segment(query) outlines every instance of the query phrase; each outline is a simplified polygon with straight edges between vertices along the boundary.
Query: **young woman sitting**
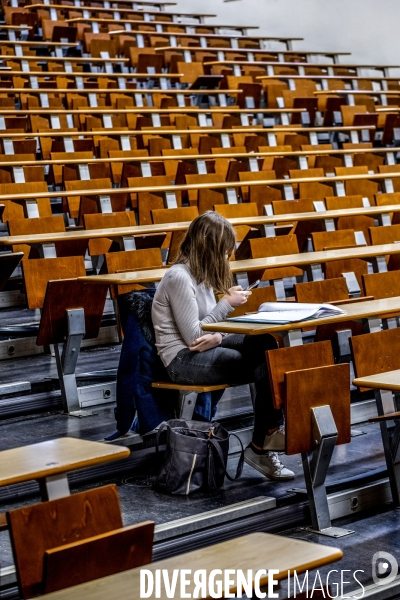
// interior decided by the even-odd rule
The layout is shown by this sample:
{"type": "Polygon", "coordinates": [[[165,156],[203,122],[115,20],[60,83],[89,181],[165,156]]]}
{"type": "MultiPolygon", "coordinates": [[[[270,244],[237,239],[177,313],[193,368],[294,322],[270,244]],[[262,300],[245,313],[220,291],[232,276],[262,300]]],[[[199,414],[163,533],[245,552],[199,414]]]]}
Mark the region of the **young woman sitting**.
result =
{"type": "Polygon", "coordinates": [[[245,462],[270,479],[283,480],[292,479],[295,475],[281,463],[276,453],[285,449],[282,411],[274,408],[264,351],[277,348],[276,340],[269,334],[253,336],[235,334],[205,333],[201,326],[224,320],[236,307],[245,303],[251,293],[240,286],[235,286],[230,268],[229,258],[235,247],[235,235],[231,224],[216,212],[209,211],[202,214],[191,223],[174,264],[163,278],[155,294],[152,309],[152,318],[155,331],[157,350],[173,382],[192,385],[201,384],[214,385],[255,383],[256,393],[254,410],[255,422],[252,441],[245,451],[245,462]],[[222,298],[217,302],[214,294],[223,294],[222,298]]]}

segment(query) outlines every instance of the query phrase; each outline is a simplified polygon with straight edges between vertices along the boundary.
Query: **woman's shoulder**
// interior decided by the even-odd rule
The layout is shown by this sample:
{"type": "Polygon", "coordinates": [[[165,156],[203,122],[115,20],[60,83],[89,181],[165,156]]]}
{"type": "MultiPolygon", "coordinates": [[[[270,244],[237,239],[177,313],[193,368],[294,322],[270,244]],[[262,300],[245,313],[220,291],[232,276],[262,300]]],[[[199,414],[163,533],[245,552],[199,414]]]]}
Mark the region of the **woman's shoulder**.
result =
{"type": "Polygon", "coordinates": [[[163,279],[163,281],[174,281],[175,283],[181,281],[187,283],[194,283],[193,278],[189,269],[187,266],[181,263],[179,263],[171,266],[166,274],[163,279]]]}

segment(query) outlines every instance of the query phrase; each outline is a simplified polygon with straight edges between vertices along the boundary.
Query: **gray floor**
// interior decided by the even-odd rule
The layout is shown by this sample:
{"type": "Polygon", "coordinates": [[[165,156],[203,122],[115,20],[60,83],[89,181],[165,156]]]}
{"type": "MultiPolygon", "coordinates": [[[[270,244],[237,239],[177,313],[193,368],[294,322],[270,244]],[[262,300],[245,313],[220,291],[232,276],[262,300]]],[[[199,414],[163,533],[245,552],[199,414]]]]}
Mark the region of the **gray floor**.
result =
{"type": "MultiPolygon", "coordinates": [[[[187,498],[165,496],[152,487],[156,473],[154,465],[154,449],[148,450],[149,460],[120,477],[97,483],[115,482],[118,486],[124,523],[128,525],[142,520],[151,519],[160,524],[260,496],[271,496],[282,502],[290,496],[288,490],[293,487],[304,487],[300,456],[282,457],[286,465],[297,474],[293,482],[271,482],[249,467],[245,465],[242,477],[236,482],[226,482],[223,490],[210,494],[199,493],[187,498]]],[[[356,534],[339,540],[319,537],[299,529],[282,531],[282,534],[340,547],[345,551],[341,563],[319,570],[323,581],[330,568],[355,570],[360,568],[365,572],[359,576],[363,585],[371,582],[372,555],[379,549],[400,557],[400,512],[383,507],[373,514],[357,516],[341,523],[344,527],[350,522],[356,534]]],[[[59,437],[68,436],[91,440],[101,440],[115,430],[113,405],[96,409],[96,415],[82,419],[71,418],[59,413],[45,413],[0,421],[0,450],[6,449],[59,437]]],[[[335,483],[345,478],[385,467],[380,433],[378,425],[364,424],[355,428],[364,434],[353,437],[351,444],[336,447],[328,477],[328,484],[335,483]]],[[[27,380],[38,385],[48,382],[56,376],[55,359],[48,355],[0,361],[0,383],[27,380]]],[[[77,372],[117,368],[120,349],[117,345],[87,349],[80,354],[77,372]]],[[[229,407],[237,414],[250,412],[252,404],[239,388],[230,392],[229,407]]],[[[38,319],[34,311],[12,311],[0,311],[0,325],[12,322],[30,322],[38,319]]],[[[13,561],[7,532],[1,532],[0,537],[0,567],[10,565],[13,561]]],[[[0,503],[1,512],[38,501],[40,497],[19,498],[17,489],[13,500],[0,503]]],[[[230,458],[228,467],[233,471],[237,457],[230,458]]],[[[283,584],[280,594],[280,598],[287,598],[287,590],[283,584]]],[[[224,403],[220,404],[219,418],[225,415],[224,403]]],[[[358,587],[354,585],[345,586],[344,591],[350,591],[358,587]]],[[[83,490],[85,486],[75,487],[74,491],[83,490]]],[[[310,574],[310,586],[315,575],[310,574]]]]}
{"type": "MultiPolygon", "coordinates": [[[[373,584],[372,573],[372,564],[374,554],[379,551],[389,552],[400,563],[400,511],[391,509],[383,506],[381,511],[376,514],[362,514],[349,518],[337,520],[334,525],[350,528],[356,533],[339,539],[334,539],[313,534],[300,529],[283,531],[282,535],[326,545],[340,548],[344,554],[342,559],[336,563],[329,565],[318,570],[322,580],[325,584],[328,572],[335,568],[340,572],[331,574],[332,596],[335,592],[335,582],[340,584],[341,576],[340,571],[346,571],[343,575],[343,580],[352,582],[343,586],[344,593],[358,590],[360,597],[362,590],[353,577],[353,573],[358,570],[357,577],[363,586],[373,584]]],[[[288,598],[288,591],[287,581],[285,581],[280,592],[280,598],[288,598]]],[[[309,578],[310,590],[317,575],[315,571],[310,571],[309,578]]],[[[293,576],[291,582],[291,595],[293,595],[293,576]]],[[[299,581],[304,581],[302,576],[299,581]]]]}
{"type": "MultiPolygon", "coordinates": [[[[156,472],[154,468],[154,450],[149,450],[150,460],[149,466],[142,466],[113,481],[118,485],[124,524],[128,525],[142,520],[151,519],[158,524],[189,516],[259,496],[271,496],[278,499],[287,497],[289,488],[304,486],[300,456],[281,457],[285,464],[295,472],[296,476],[293,482],[274,482],[267,480],[255,470],[245,465],[242,477],[234,483],[226,481],[224,489],[218,492],[206,494],[199,493],[189,497],[172,497],[156,491],[152,486],[156,472]]],[[[99,409],[97,416],[79,419],[57,414],[48,414],[35,417],[14,419],[0,422],[0,450],[67,435],[92,440],[100,440],[113,429],[113,408],[99,409]]],[[[363,473],[378,468],[384,468],[384,460],[379,430],[376,425],[366,425],[360,428],[367,434],[354,437],[350,444],[336,448],[328,477],[328,484],[352,475],[363,473]]],[[[4,566],[12,562],[7,533],[0,533],[0,564],[4,566]]],[[[33,497],[19,501],[17,496],[14,503],[0,504],[1,512],[40,500],[33,497]]],[[[229,461],[228,469],[233,470],[238,457],[234,456],[229,461]]]]}

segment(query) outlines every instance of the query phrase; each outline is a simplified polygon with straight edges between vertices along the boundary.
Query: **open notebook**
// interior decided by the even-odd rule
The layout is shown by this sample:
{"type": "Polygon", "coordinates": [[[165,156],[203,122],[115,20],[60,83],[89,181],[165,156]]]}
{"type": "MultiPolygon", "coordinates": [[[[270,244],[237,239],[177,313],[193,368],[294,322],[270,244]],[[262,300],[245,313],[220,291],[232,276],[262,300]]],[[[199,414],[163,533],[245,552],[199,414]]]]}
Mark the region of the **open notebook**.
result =
{"type": "Polygon", "coordinates": [[[304,320],[321,318],[344,314],[347,313],[336,306],[329,304],[300,303],[286,302],[266,302],[260,306],[257,313],[248,314],[236,317],[228,318],[228,320],[238,322],[270,323],[274,324],[284,324],[302,321],[304,320]]]}

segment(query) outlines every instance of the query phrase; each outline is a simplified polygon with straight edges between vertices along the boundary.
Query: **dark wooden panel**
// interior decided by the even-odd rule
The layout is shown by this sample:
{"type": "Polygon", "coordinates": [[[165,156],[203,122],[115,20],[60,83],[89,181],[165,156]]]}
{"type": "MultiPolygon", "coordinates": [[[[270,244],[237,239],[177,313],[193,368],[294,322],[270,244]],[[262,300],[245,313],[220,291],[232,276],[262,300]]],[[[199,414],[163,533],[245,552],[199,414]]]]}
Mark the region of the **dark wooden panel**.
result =
{"type": "Polygon", "coordinates": [[[367,274],[362,276],[365,295],[370,295],[377,299],[400,296],[400,270],[384,272],[379,273],[367,274]]]}
{"type": "Polygon", "coordinates": [[[87,540],[83,540],[45,551],[44,560],[43,583],[43,593],[48,593],[83,583],[147,564],[151,562],[154,532],[154,523],[149,521],[98,535],[87,540]]]}
{"type": "Polygon", "coordinates": [[[108,288],[107,284],[91,285],[75,279],[48,281],[37,341],[37,345],[45,345],[63,342],[67,333],[66,309],[83,308],[85,316],[85,339],[95,338],[98,336],[108,288]]]}
{"type": "Polygon", "coordinates": [[[319,367],[310,369],[286,372],[285,376],[286,396],[286,404],[285,408],[286,418],[285,422],[286,430],[286,454],[295,454],[312,451],[313,446],[311,408],[330,405],[338,432],[337,444],[349,443],[351,438],[350,433],[350,366],[348,362],[343,364],[319,367]]]}
{"type": "Polygon", "coordinates": [[[51,280],[69,279],[87,275],[86,274],[83,256],[74,256],[70,257],[50,258],[24,261],[22,265],[26,290],[28,307],[32,309],[35,308],[42,308],[46,291],[47,283],[51,280]]]}
{"type": "Polygon", "coordinates": [[[338,278],[329,279],[318,281],[312,281],[293,285],[294,287],[296,301],[310,303],[324,303],[348,299],[349,295],[345,277],[340,277],[338,278]]]}
{"type": "Polygon", "coordinates": [[[228,316],[233,317],[240,316],[250,312],[254,312],[258,311],[259,306],[264,302],[276,302],[276,297],[275,290],[274,286],[267,286],[253,289],[251,294],[248,298],[247,302],[241,306],[235,307],[233,312],[228,316]]]}
{"type": "Polygon", "coordinates": [[[341,277],[343,273],[350,272],[354,272],[361,290],[362,288],[362,275],[367,274],[368,272],[368,263],[362,259],[354,258],[342,260],[334,261],[330,261],[325,264],[325,277],[328,279],[334,278],[341,277]]]}
{"type": "Polygon", "coordinates": [[[327,340],[322,342],[267,351],[266,354],[274,403],[277,408],[282,407],[286,396],[285,391],[285,372],[294,371],[334,364],[334,358],[331,343],[327,340]]]}
{"type": "Polygon", "coordinates": [[[362,377],[392,371],[400,368],[400,329],[391,329],[373,333],[361,335],[349,338],[353,356],[355,373],[356,377],[362,377]]]}
{"type": "Polygon", "coordinates": [[[42,583],[44,554],[46,550],[111,531],[122,527],[122,521],[118,496],[116,486],[114,484],[59,499],[22,508],[7,513],[7,518],[19,585],[24,597],[29,598],[42,593],[42,583]]]}
{"type": "Polygon", "coordinates": [[[4,254],[0,255],[0,291],[2,290],[15,269],[23,257],[22,251],[17,253],[4,254]]]}
{"type": "Polygon", "coordinates": [[[357,246],[354,233],[354,230],[347,229],[345,230],[328,231],[318,232],[312,232],[313,247],[315,251],[322,251],[331,248],[340,248],[357,246]]]}

